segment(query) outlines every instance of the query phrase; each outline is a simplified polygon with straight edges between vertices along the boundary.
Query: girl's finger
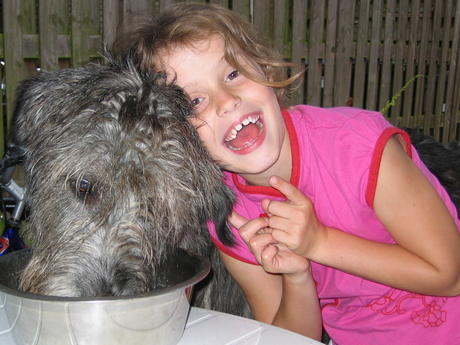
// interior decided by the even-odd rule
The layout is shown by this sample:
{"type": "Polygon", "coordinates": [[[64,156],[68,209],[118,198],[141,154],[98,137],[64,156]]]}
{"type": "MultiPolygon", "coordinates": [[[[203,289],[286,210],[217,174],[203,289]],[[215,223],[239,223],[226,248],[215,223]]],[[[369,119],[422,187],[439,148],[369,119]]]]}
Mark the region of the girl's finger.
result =
{"type": "MultiPolygon", "coordinates": [[[[266,228],[268,224],[266,218],[259,217],[245,223],[244,223],[243,219],[246,219],[239,215],[231,218],[231,224],[238,228],[239,234],[245,243],[249,244],[250,239],[258,235],[259,230],[266,228]]],[[[260,231],[263,233],[266,231],[260,231]]]]}
{"type": "Polygon", "coordinates": [[[288,200],[292,203],[298,205],[302,205],[310,199],[296,187],[283,179],[277,176],[272,176],[269,181],[271,186],[276,189],[285,196],[287,200],[288,200]]]}
{"type": "Polygon", "coordinates": [[[261,265],[269,272],[276,273],[278,272],[273,272],[274,264],[275,264],[276,256],[278,255],[279,249],[276,245],[269,245],[264,248],[264,249],[261,254],[261,265]]]}
{"type": "Polygon", "coordinates": [[[249,243],[252,248],[255,248],[261,250],[269,245],[277,243],[270,234],[266,233],[267,234],[263,234],[255,236],[250,239],[249,243]]]}
{"type": "Polygon", "coordinates": [[[248,219],[247,219],[239,214],[235,211],[232,211],[231,215],[228,217],[228,221],[231,225],[237,229],[239,229],[245,224],[248,222],[248,219]]]}
{"type": "Polygon", "coordinates": [[[262,265],[262,255],[268,247],[271,247],[271,245],[276,243],[273,239],[270,234],[261,234],[263,235],[259,235],[252,237],[249,241],[248,246],[258,262],[262,265]]]}

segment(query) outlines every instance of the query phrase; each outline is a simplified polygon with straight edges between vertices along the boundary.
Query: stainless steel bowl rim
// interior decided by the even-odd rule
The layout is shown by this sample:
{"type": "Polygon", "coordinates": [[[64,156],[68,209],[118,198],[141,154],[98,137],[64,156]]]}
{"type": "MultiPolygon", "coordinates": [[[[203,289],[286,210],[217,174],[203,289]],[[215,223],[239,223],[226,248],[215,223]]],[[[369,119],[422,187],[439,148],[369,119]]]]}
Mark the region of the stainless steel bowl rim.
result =
{"type": "MultiPolygon", "coordinates": [[[[10,288],[4,285],[0,284],[0,291],[10,295],[26,299],[55,302],[69,303],[70,302],[105,302],[123,300],[127,300],[153,297],[169,293],[173,291],[184,289],[194,285],[203,279],[209,274],[211,267],[208,259],[199,255],[189,254],[198,260],[199,265],[199,269],[193,277],[170,287],[163,288],[133,295],[113,296],[89,297],[63,297],[33,294],[10,288]]],[[[11,253],[10,255],[15,253],[11,253]]]]}

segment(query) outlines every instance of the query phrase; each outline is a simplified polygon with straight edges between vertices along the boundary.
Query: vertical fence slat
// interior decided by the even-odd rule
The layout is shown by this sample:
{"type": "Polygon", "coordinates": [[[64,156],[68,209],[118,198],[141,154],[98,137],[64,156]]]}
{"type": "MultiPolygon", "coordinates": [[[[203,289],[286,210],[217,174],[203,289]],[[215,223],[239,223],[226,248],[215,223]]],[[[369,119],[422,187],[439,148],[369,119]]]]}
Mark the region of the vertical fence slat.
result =
{"type": "Polygon", "coordinates": [[[310,24],[308,40],[309,44],[308,55],[307,90],[306,95],[306,103],[317,106],[321,106],[321,93],[317,90],[321,90],[322,68],[322,59],[319,55],[320,49],[320,44],[322,44],[324,35],[324,24],[325,2],[315,2],[312,6],[310,12],[310,24]]]}
{"type": "Polygon", "coordinates": [[[178,1],[170,0],[159,0],[159,8],[160,10],[173,4],[177,2],[178,1]]]}
{"type": "MultiPolygon", "coordinates": [[[[438,45],[440,40],[440,36],[442,15],[442,6],[444,2],[438,1],[433,1],[434,8],[432,26],[433,24],[433,30],[431,30],[429,58],[428,64],[429,74],[428,78],[430,79],[428,85],[425,97],[426,105],[425,111],[424,128],[430,128],[433,126],[434,122],[433,116],[435,107],[435,98],[439,67],[437,62],[438,58],[438,45]]],[[[435,128],[433,135],[437,140],[439,137],[439,129],[435,128]]]]}
{"type": "Polygon", "coordinates": [[[122,21],[123,17],[122,12],[122,8],[119,1],[103,0],[102,16],[103,26],[103,43],[106,45],[110,45],[113,41],[116,35],[119,23],[122,21]]]}
{"type": "MultiPolygon", "coordinates": [[[[305,1],[298,0],[294,0],[293,12],[292,45],[292,61],[301,67],[305,67],[306,47],[306,30],[307,26],[305,20],[304,20],[307,16],[307,5],[305,1]]],[[[294,97],[294,101],[297,103],[303,102],[303,98],[300,94],[296,97],[294,97]]],[[[305,80],[299,88],[299,91],[304,91],[305,85],[304,86],[305,80]]]]}
{"type": "MultiPolygon", "coordinates": [[[[379,110],[385,107],[387,101],[391,100],[391,88],[392,66],[393,58],[392,60],[393,37],[394,14],[395,2],[394,0],[388,0],[386,3],[384,15],[384,28],[382,64],[382,68],[380,85],[379,106],[379,110]]],[[[390,117],[391,115],[392,109],[390,107],[389,111],[390,117]]]]}
{"type": "Polygon", "coordinates": [[[355,2],[350,2],[340,1],[339,3],[337,40],[336,55],[335,83],[334,96],[334,106],[344,106],[347,102],[350,95],[352,68],[352,58],[353,54],[352,50],[354,17],[354,6],[355,2]]]}
{"type": "MultiPolygon", "coordinates": [[[[152,15],[157,9],[157,4],[155,1],[147,0],[126,0],[120,1],[106,0],[102,0],[103,2],[102,12],[103,20],[103,41],[104,45],[110,46],[116,35],[119,26],[122,21],[126,24],[129,22],[129,17],[138,15],[145,16],[152,15]]],[[[168,4],[164,4],[164,6],[170,6],[169,2],[168,4]]]]}
{"type": "MultiPolygon", "coordinates": [[[[71,4],[72,6],[72,36],[71,40],[72,54],[72,64],[76,67],[86,64],[90,62],[90,55],[96,53],[92,51],[90,43],[90,37],[94,35],[100,35],[101,31],[100,4],[98,1],[86,0],[72,0],[71,4]]],[[[101,41],[101,45],[98,50],[102,52],[102,39],[101,41]]]]}
{"type": "Polygon", "coordinates": [[[324,60],[325,60],[324,67],[324,78],[323,101],[323,107],[332,107],[334,104],[335,73],[336,52],[337,26],[338,0],[331,0],[328,2],[327,15],[326,38],[324,60]]]}
{"type": "Polygon", "coordinates": [[[58,35],[69,35],[69,11],[68,4],[60,0],[42,0],[39,4],[39,24],[40,30],[39,34],[40,40],[40,67],[45,70],[59,70],[59,54],[57,42],[58,42],[58,35]]]}
{"type": "Polygon", "coordinates": [[[353,106],[361,108],[365,106],[365,89],[367,72],[366,69],[366,56],[368,56],[367,48],[369,47],[368,41],[369,25],[369,1],[360,1],[359,6],[358,27],[356,45],[356,53],[354,77],[353,98],[353,106]]]}
{"type": "Polygon", "coordinates": [[[261,0],[253,0],[253,16],[252,20],[255,27],[257,27],[260,31],[264,33],[266,37],[272,40],[274,37],[273,32],[273,28],[270,26],[272,14],[271,7],[271,3],[267,1],[261,0]]]}
{"type": "MultiPolygon", "coordinates": [[[[394,66],[393,79],[391,91],[391,97],[392,97],[401,90],[405,83],[404,64],[404,52],[406,45],[406,31],[407,23],[408,7],[400,4],[395,4],[397,13],[396,29],[394,40],[395,49],[394,58],[394,66]]],[[[402,100],[406,94],[403,93],[395,103],[395,104],[392,108],[391,117],[390,121],[396,125],[401,126],[401,121],[404,114],[401,114],[402,100]]]]}
{"type": "MultiPolygon", "coordinates": [[[[407,48],[406,69],[406,79],[409,80],[416,76],[416,62],[417,38],[419,25],[420,9],[420,4],[419,0],[414,0],[410,9],[410,23],[409,27],[407,48]]],[[[416,80],[409,84],[405,92],[403,100],[402,112],[405,116],[402,123],[402,126],[414,127],[413,97],[415,90],[415,85],[424,81],[416,80]]]]}
{"type": "Polygon", "coordinates": [[[24,0],[22,1],[5,1],[3,4],[4,18],[4,24],[7,30],[4,30],[5,56],[5,73],[6,95],[7,125],[8,129],[11,122],[11,115],[15,97],[15,92],[18,82],[28,76],[28,70],[23,57],[23,34],[36,34],[36,21],[35,2],[32,0],[24,0]]]}
{"type": "Polygon", "coordinates": [[[418,61],[418,65],[419,69],[417,74],[423,75],[423,82],[417,83],[416,88],[415,94],[414,109],[414,126],[423,128],[424,114],[424,102],[425,86],[428,79],[426,66],[427,52],[428,47],[429,35],[430,10],[429,5],[424,4],[421,8],[422,21],[420,23],[421,28],[419,30],[421,33],[420,37],[420,41],[418,61]]]}
{"type": "Polygon", "coordinates": [[[441,54],[438,56],[439,62],[438,61],[439,69],[437,87],[435,91],[434,119],[434,123],[433,125],[435,129],[434,133],[440,140],[445,136],[440,134],[441,125],[443,128],[443,134],[449,132],[449,123],[445,122],[444,116],[446,88],[447,68],[449,63],[448,58],[448,51],[450,43],[449,36],[450,38],[451,22],[447,18],[451,18],[452,10],[452,1],[448,0],[444,2],[443,21],[443,29],[440,35],[441,54]]]}
{"type": "Polygon", "coordinates": [[[288,56],[288,49],[286,46],[286,42],[288,37],[289,31],[288,19],[289,11],[288,4],[289,2],[285,0],[274,0],[274,23],[273,42],[275,47],[279,53],[285,56],[288,56]]]}
{"type": "Polygon", "coordinates": [[[241,14],[246,20],[251,21],[251,8],[250,1],[248,0],[233,0],[232,3],[232,10],[233,10],[241,14]]]}
{"type": "Polygon", "coordinates": [[[372,17],[370,44],[370,49],[368,65],[368,73],[366,105],[367,109],[375,110],[378,109],[379,76],[381,67],[380,65],[381,59],[380,55],[381,39],[382,5],[383,0],[374,0],[371,11],[372,17]]]}
{"type": "Polygon", "coordinates": [[[155,2],[150,0],[123,0],[123,6],[122,10],[123,12],[123,16],[132,15],[147,15],[154,12],[155,6],[155,2]]]}
{"type": "Polygon", "coordinates": [[[460,39],[459,35],[460,31],[460,5],[457,0],[455,2],[453,32],[450,62],[450,74],[447,86],[448,92],[446,99],[446,114],[448,114],[447,118],[450,123],[449,132],[445,142],[448,142],[455,139],[460,140],[458,137],[458,124],[460,121],[460,47],[460,39]]]}
{"type": "MultiPolygon", "coordinates": [[[[454,82],[456,91],[452,97],[452,105],[451,110],[452,122],[455,123],[455,126],[452,126],[453,130],[448,140],[460,140],[460,129],[459,131],[460,123],[460,92],[458,89],[458,85],[460,85],[460,54],[457,52],[456,58],[457,62],[456,63],[456,70],[454,82]],[[453,131],[456,130],[456,132],[453,131]]],[[[457,47],[457,51],[459,50],[457,47]]]]}
{"type": "Polygon", "coordinates": [[[228,8],[229,6],[229,1],[231,0],[211,0],[210,2],[213,4],[215,4],[228,8]]]}

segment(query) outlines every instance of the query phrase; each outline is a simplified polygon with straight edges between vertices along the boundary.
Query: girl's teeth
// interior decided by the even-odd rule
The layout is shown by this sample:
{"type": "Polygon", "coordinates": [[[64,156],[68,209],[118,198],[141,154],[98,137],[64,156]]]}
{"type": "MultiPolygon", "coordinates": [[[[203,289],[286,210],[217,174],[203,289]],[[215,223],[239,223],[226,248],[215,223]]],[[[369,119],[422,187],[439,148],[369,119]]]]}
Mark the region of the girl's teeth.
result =
{"type": "MultiPolygon", "coordinates": [[[[230,134],[228,138],[227,137],[227,141],[229,141],[235,139],[237,134],[237,130],[235,129],[233,129],[230,134]]],[[[242,126],[241,127],[242,129],[242,126]]]]}
{"type": "Polygon", "coordinates": [[[249,117],[243,120],[241,124],[236,125],[234,129],[230,132],[230,134],[226,140],[226,141],[230,141],[236,138],[237,134],[242,128],[250,123],[255,123],[259,120],[259,116],[254,117],[250,116],[249,117]]]}

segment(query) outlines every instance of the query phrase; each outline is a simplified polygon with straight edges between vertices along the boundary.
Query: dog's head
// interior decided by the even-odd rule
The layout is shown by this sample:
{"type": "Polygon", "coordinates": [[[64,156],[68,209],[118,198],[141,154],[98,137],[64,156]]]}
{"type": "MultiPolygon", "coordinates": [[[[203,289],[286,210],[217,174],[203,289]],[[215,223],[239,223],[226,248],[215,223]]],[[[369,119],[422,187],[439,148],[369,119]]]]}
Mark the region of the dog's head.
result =
{"type": "Polygon", "coordinates": [[[32,292],[60,295],[126,294],[151,288],[154,268],[170,249],[179,247],[202,254],[210,246],[205,222],[209,219],[214,220],[223,240],[230,244],[232,238],[226,230],[226,219],[231,209],[233,198],[231,192],[223,183],[220,169],[212,160],[202,144],[196,131],[186,118],[194,113],[190,103],[180,87],[167,83],[164,75],[151,72],[139,73],[128,62],[111,63],[106,66],[96,64],[54,72],[42,72],[20,84],[11,135],[13,143],[26,150],[27,199],[31,207],[30,231],[34,242],[34,257],[24,275],[23,288],[32,292]],[[103,291],[90,279],[113,279],[117,281],[103,291]],[[87,268],[68,269],[79,264],[84,257],[87,268]]]}

